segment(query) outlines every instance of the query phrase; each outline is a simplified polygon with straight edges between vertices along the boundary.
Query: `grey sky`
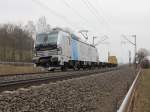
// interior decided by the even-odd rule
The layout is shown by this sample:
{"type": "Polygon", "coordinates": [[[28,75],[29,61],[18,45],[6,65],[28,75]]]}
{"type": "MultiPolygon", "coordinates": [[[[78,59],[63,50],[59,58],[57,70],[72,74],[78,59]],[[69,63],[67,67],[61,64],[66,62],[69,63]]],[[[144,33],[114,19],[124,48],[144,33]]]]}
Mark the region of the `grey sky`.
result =
{"type": "MultiPolygon", "coordinates": [[[[98,12],[98,20],[94,15],[94,14],[90,12],[84,2],[85,0],[40,0],[40,1],[48,6],[48,7],[65,17],[70,23],[67,24],[64,19],[64,18],[59,15],[54,14],[47,9],[42,7],[35,3],[31,0],[0,0],[0,23],[6,23],[10,22],[17,23],[17,22],[21,23],[25,23],[29,20],[34,20],[32,21],[36,22],[40,16],[45,16],[47,19],[48,23],[52,25],[52,26],[69,27],[74,30],[76,31],[80,29],[86,29],[90,30],[90,35],[98,35],[99,37],[104,35],[105,34],[109,36],[111,38],[108,41],[112,44],[108,45],[99,45],[98,47],[100,55],[101,60],[106,60],[107,58],[107,54],[108,50],[110,51],[112,55],[117,55],[120,61],[126,62],[128,58],[128,51],[130,48],[133,52],[133,48],[130,44],[122,45],[120,43],[121,39],[122,41],[121,34],[129,35],[132,34],[136,34],[137,36],[138,48],[144,47],[148,49],[150,49],[149,43],[150,39],[149,40],[150,34],[150,6],[149,8],[150,1],[148,0],[87,0],[95,7],[98,12]],[[66,1],[70,5],[68,6],[63,2],[66,1]],[[78,16],[81,15],[84,19],[78,16]],[[72,9],[68,7],[71,5],[72,9]]],[[[134,39],[130,37],[128,37],[132,40],[134,39]]],[[[97,42],[100,38],[96,40],[97,42]]]]}

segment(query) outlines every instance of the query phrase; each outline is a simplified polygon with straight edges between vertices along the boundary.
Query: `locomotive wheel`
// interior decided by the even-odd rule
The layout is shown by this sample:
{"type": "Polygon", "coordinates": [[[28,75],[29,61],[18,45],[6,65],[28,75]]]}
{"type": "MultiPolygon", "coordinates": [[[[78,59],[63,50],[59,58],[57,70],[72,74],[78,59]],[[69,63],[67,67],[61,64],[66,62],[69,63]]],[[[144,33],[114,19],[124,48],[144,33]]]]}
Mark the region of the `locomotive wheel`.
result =
{"type": "Polygon", "coordinates": [[[90,70],[93,68],[90,66],[87,68],[90,70]]]}
{"type": "Polygon", "coordinates": [[[54,72],[55,70],[56,69],[52,69],[48,71],[54,72]]]}
{"type": "Polygon", "coordinates": [[[75,71],[80,70],[80,68],[76,62],[73,68],[75,71]]]}
{"type": "Polygon", "coordinates": [[[80,70],[80,68],[81,67],[77,66],[77,70],[80,70]]]}
{"type": "Polygon", "coordinates": [[[67,71],[67,67],[63,66],[61,67],[61,71],[67,71]]]}
{"type": "Polygon", "coordinates": [[[86,70],[85,66],[84,68],[83,66],[83,70],[86,70]]]}

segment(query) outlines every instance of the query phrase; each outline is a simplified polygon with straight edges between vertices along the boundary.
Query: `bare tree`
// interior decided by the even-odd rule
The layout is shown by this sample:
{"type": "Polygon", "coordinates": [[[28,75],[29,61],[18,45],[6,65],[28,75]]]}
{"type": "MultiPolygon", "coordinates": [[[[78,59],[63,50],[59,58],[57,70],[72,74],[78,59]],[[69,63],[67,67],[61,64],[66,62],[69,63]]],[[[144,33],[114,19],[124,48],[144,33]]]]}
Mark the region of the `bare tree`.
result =
{"type": "Polygon", "coordinates": [[[40,17],[37,23],[37,31],[38,33],[45,32],[46,32],[47,22],[46,24],[46,19],[43,15],[43,17],[40,17]]]}
{"type": "Polygon", "coordinates": [[[35,26],[33,21],[28,21],[27,25],[25,25],[25,30],[29,32],[30,35],[31,33],[31,37],[35,32],[36,34],[36,26],[35,26]]]}
{"type": "Polygon", "coordinates": [[[140,48],[137,53],[137,58],[139,62],[140,64],[141,62],[144,58],[150,54],[148,50],[144,48],[140,48]]]}
{"type": "Polygon", "coordinates": [[[38,33],[49,32],[51,31],[51,26],[48,24],[47,23],[46,18],[43,16],[44,17],[40,17],[37,23],[37,31],[38,33]]]}
{"type": "Polygon", "coordinates": [[[31,61],[32,57],[31,50],[32,52],[33,46],[33,40],[31,36],[30,32],[26,31],[27,30],[22,29],[22,26],[18,26],[13,24],[2,24],[4,25],[0,25],[0,61],[31,61]]]}
{"type": "Polygon", "coordinates": [[[46,32],[50,32],[51,31],[51,27],[48,23],[46,27],[46,32]]]}

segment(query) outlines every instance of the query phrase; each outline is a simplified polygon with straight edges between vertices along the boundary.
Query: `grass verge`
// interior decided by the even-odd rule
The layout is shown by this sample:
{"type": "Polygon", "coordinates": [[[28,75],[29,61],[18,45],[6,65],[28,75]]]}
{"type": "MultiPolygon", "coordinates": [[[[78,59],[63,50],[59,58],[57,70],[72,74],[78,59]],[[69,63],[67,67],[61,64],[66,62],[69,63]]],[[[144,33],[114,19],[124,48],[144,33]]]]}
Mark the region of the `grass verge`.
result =
{"type": "Polygon", "coordinates": [[[29,73],[42,71],[38,68],[36,68],[32,66],[20,66],[10,65],[6,65],[0,64],[0,75],[10,74],[14,74],[25,73],[29,73]]]}
{"type": "Polygon", "coordinates": [[[138,88],[136,93],[137,93],[135,102],[134,111],[135,112],[150,112],[150,69],[144,69],[143,72],[139,87],[138,88]]]}

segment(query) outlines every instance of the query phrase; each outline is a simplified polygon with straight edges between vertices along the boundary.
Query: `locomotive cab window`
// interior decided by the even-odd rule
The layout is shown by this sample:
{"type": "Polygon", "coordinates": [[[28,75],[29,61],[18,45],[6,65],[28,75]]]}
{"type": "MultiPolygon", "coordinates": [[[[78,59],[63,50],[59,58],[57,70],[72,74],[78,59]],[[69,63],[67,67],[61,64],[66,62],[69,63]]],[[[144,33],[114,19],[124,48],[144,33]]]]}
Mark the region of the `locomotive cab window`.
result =
{"type": "Polygon", "coordinates": [[[58,34],[59,33],[52,33],[48,34],[47,44],[48,43],[53,44],[57,44],[58,34]]]}
{"type": "Polygon", "coordinates": [[[48,37],[47,38],[47,34],[39,34],[38,36],[37,34],[36,41],[37,46],[38,44],[42,44],[46,41],[48,37]]]}
{"type": "Polygon", "coordinates": [[[49,34],[41,34],[37,35],[36,44],[57,44],[58,34],[59,33],[51,33],[49,34]]]}

